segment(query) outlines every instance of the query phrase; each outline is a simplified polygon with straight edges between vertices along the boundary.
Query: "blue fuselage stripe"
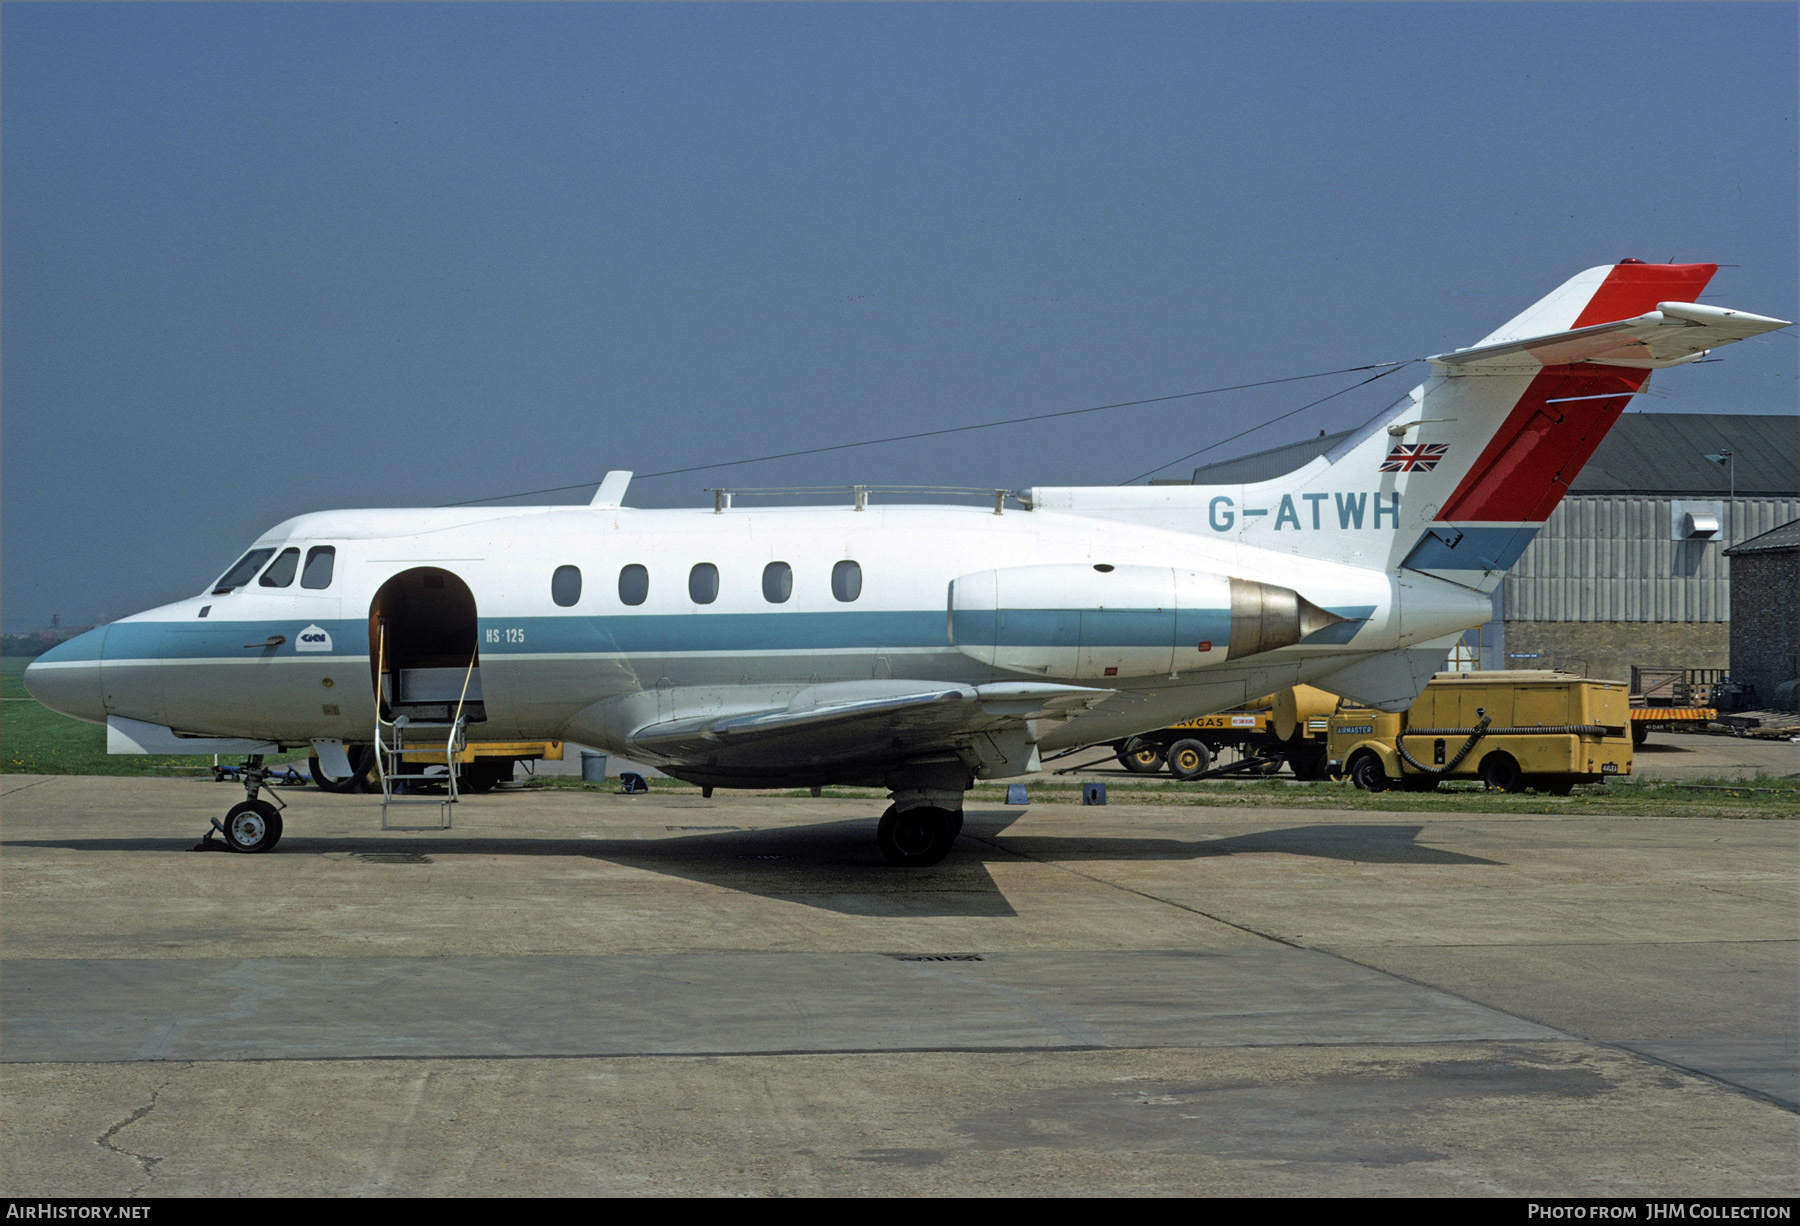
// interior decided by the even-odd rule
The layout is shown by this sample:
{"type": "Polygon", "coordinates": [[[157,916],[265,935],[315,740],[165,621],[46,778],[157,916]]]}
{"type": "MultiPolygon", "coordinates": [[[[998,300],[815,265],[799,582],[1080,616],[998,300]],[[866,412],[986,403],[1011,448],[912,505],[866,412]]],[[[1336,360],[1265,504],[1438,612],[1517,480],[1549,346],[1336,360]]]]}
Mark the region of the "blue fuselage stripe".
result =
{"type": "MultiPolygon", "coordinates": [[[[752,651],[865,650],[948,647],[945,611],[888,611],[578,615],[479,618],[478,645],[483,655],[728,653],[752,651]]],[[[360,619],[334,619],[313,623],[285,621],[120,622],[65,643],[43,659],[69,662],[100,659],[102,646],[107,660],[251,659],[296,653],[298,632],[306,625],[318,625],[331,635],[331,650],[312,653],[322,656],[365,655],[368,623],[360,619]],[[287,641],[271,649],[257,646],[277,634],[287,641]]],[[[964,645],[1038,646],[1155,646],[1192,641],[1225,641],[1231,620],[1227,610],[1089,609],[966,611],[955,616],[955,642],[964,645]]]]}

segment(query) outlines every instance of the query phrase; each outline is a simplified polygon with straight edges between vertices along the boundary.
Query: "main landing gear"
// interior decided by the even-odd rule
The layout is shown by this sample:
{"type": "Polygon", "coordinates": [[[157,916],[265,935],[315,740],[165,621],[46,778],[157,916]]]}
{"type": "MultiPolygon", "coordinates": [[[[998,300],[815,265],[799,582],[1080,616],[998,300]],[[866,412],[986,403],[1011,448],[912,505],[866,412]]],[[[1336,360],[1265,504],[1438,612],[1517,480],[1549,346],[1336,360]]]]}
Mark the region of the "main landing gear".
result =
{"type": "Polygon", "coordinates": [[[961,809],[950,810],[931,806],[921,806],[902,811],[891,805],[880,820],[877,833],[878,846],[889,864],[901,867],[928,867],[941,861],[949,851],[963,824],[961,809]]]}
{"type": "Polygon", "coordinates": [[[285,807],[272,789],[268,791],[270,801],[260,800],[257,793],[267,787],[265,780],[269,773],[263,766],[263,754],[249,756],[240,776],[246,790],[246,799],[229,809],[223,821],[214,818],[200,846],[207,847],[213,843],[213,832],[218,832],[229,850],[242,853],[260,853],[272,850],[281,838],[283,827],[280,809],[285,807]]]}
{"type": "Polygon", "coordinates": [[[876,840],[886,862],[897,867],[923,868],[937,864],[948,854],[963,825],[963,796],[974,781],[970,770],[958,760],[953,758],[942,761],[916,761],[889,776],[888,783],[893,802],[880,819],[876,840]]]}

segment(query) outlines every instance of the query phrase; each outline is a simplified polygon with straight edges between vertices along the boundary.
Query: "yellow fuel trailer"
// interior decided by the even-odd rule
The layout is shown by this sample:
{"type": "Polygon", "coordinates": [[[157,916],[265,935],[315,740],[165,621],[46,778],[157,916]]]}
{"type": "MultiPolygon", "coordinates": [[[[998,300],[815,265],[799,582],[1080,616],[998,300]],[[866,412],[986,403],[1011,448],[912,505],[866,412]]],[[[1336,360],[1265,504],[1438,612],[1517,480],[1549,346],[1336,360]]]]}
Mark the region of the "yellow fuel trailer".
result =
{"type": "Polygon", "coordinates": [[[1299,779],[1310,780],[1326,778],[1326,736],[1329,718],[1340,702],[1337,696],[1309,686],[1296,686],[1245,704],[1233,710],[1202,716],[1112,744],[1119,763],[1135,773],[1155,773],[1166,767],[1177,779],[1188,781],[1210,773],[1273,774],[1286,762],[1299,779]],[[1213,773],[1212,760],[1225,747],[1238,748],[1244,755],[1243,761],[1213,773]]]}
{"type": "Polygon", "coordinates": [[[1327,743],[1328,767],[1367,791],[1396,787],[1430,792],[1444,779],[1480,779],[1491,789],[1515,793],[1528,787],[1564,795],[1575,785],[1632,773],[1628,685],[1543,669],[1436,674],[1410,709],[1398,715],[1347,706],[1331,719],[1327,743]]]}
{"type": "MultiPolygon", "coordinates": [[[[565,755],[561,741],[503,742],[468,741],[456,755],[460,788],[473,792],[489,792],[498,784],[513,778],[515,762],[545,760],[560,761],[565,755]]],[[[315,783],[322,790],[336,793],[381,791],[373,745],[362,744],[345,747],[354,773],[344,780],[327,776],[317,756],[311,758],[309,766],[315,783]]],[[[409,750],[404,753],[404,762],[421,771],[427,766],[448,764],[445,751],[409,750]]]]}

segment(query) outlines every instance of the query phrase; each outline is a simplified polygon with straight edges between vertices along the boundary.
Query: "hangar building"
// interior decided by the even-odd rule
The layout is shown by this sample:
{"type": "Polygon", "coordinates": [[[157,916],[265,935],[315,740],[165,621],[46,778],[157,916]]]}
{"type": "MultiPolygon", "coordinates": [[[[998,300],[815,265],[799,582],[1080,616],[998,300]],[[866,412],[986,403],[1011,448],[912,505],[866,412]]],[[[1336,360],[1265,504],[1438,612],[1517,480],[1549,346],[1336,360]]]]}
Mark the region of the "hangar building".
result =
{"type": "Polygon", "coordinates": [[[1795,710],[1796,682],[1800,675],[1800,558],[1800,521],[1794,521],[1728,549],[1732,572],[1731,669],[1734,682],[1744,688],[1746,705],[1774,709],[1795,710]]]}

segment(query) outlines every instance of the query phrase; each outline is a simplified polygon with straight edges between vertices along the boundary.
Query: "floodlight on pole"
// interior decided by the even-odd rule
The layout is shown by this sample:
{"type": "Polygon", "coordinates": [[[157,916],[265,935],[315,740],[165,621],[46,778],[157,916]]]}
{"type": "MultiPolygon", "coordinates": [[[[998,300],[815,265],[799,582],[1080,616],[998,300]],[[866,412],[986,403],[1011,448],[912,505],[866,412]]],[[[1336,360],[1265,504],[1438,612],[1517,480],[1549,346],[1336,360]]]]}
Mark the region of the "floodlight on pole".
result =
{"type": "Polygon", "coordinates": [[[1735,499],[1735,462],[1734,453],[1728,449],[1722,449],[1718,452],[1705,454],[1705,458],[1716,464],[1727,467],[1729,475],[1729,489],[1725,537],[1728,542],[1734,539],[1732,535],[1731,512],[1735,499]]]}

